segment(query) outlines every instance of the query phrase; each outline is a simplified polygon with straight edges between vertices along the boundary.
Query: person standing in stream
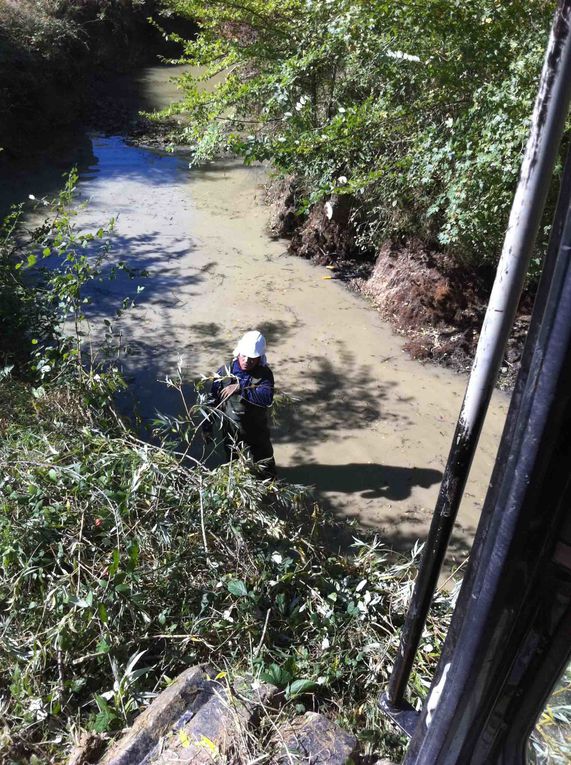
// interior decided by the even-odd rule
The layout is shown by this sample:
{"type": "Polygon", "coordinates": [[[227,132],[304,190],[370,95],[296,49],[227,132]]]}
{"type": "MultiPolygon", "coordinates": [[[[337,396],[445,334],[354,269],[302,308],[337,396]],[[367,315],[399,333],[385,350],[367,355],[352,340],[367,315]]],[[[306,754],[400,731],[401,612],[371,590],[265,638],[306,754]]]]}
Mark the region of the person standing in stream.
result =
{"type": "Polygon", "coordinates": [[[234,351],[231,363],[220,368],[211,388],[210,404],[224,412],[223,422],[224,446],[230,459],[235,448],[246,447],[263,477],[275,477],[276,468],[270,436],[269,421],[269,410],[273,402],[274,390],[274,379],[265,354],[266,348],[266,340],[260,332],[254,330],[244,333],[234,351]]]}

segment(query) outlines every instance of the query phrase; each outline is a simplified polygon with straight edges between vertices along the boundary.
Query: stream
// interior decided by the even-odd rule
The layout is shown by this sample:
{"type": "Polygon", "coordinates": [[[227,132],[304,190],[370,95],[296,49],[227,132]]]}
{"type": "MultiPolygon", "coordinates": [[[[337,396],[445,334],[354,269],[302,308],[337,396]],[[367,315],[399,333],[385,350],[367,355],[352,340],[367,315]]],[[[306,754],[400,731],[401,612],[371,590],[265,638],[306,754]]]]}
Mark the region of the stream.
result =
{"type": "MultiPolygon", "coordinates": [[[[122,137],[80,134],[58,148],[37,172],[23,167],[12,175],[11,198],[57,191],[63,171],[75,162],[80,170],[79,196],[90,204],[80,215],[81,223],[97,229],[112,217],[117,218],[113,257],[148,271],[150,276],[132,281],[122,277],[98,289],[94,307],[99,320],[111,315],[124,296],[133,295],[137,305],[121,319],[122,342],[132,351],[125,362],[132,394],[144,419],[151,420],[157,410],[179,415],[183,408],[177,393],[160,381],[176,372],[180,357],[185,381],[210,373],[229,360],[237,339],[246,329],[261,329],[268,339],[268,357],[279,390],[296,398],[274,428],[273,439],[279,476],[287,481],[315,486],[315,497],[333,512],[376,530],[392,546],[405,551],[427,532],[467,379],[447,370],[412,361],[402,349],[403,342],[366,301],[329,277],[330,271],[286,254],[286,241],[271,240],[265,230],[268,211],[264,206],[265,169],[227,160],[190,170],[186,158],[127,145],[122,137]]],[[[449,552],[449,563],[462,560],[474,534],[507,410],[507,396],[495,393],[449,552]]],[[[164,105],[176,97],[170,68],[154,67],[138,72],[135,88],[146,108],[164,105]]]]}

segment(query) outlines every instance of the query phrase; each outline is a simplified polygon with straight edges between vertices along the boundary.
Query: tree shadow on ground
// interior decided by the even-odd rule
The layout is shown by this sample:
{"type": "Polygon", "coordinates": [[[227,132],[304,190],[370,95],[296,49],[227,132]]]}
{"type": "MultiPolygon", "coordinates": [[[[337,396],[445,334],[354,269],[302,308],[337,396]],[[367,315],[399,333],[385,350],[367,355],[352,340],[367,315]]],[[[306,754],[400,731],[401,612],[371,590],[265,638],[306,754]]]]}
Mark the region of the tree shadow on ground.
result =
{"type": "MultiPolygon", "coordinates": [[[[360,429],[366,424],[379,420],[399,420],[404,426],[409,419],[392,413],[382,405],[388,401],[390,389],[396,385],[391,382],[379,382],[368,364],[359,364],[354,354],[346,350],[343,354],[343,364],[339,369],[327,356],[314,356],[310,359],[291,359],[290,363],[303,363],[308,366],[303,376],[305,384],[303,390],[283,391],[292,397],[283,410],[278,413],[278,422],[274,430],[274,440],[276,444],[293,442],[297,445],[293,460],[301,464],[310,456],[311,447],[333,437],[341,430],[349,431],[360,429]]],[[[278,380],[278,385],[283,388],[283,381],[278,380]]]]}
{"type": "Polygon", "coordinates": [[[394,501],[399,501],[410,497],[413,487],[417,486],[427,488],[441,481],[442,473],[438,470],[414,467],[410,468],[378,464],[360,463],[350,463],[343,465],[311,464],[280,468],[280,476],[288,482],[315,486],[319,492],[339,492],[357,494],[367,499],[383,498],[394,501]]]}

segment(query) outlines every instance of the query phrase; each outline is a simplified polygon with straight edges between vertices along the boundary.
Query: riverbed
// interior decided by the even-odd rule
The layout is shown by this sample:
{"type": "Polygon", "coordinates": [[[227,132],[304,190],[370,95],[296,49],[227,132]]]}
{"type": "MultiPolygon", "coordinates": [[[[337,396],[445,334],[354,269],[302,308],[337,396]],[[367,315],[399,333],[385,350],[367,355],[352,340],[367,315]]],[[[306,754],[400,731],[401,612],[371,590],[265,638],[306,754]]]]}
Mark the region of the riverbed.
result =
{"type": "MultiPolygon", "coordinates": [[[[354,519],[358,525],[375,530],[391,545],[405,551],[426,534],[467,379],[445,370],[412,361],[402,349],[403,342],[367,302],[330,277],[330,271],[286,254],[286,242],[273,239],[266,233],[267,208],[263,205],[267,170],[261,166],[245,168],[236,160],[223,160],[189,169],[188,158],[129,145],[121,136],[90,135],[81,137],[79,195],[90,204],[80,217],[82,223],[97,228],[113,216],[116,220],[113,257],[150,274],[135,280],[120,279],[97,288],[94,321],[109,317],[124,296],[132,296],[137,305],[121,318],[121,342],[130,352],[124,361],[132,396],[144,421],[149,422],[159,412],[182,413],[179,395],[162,382],[180,366],[185,382],[210,374],[230,358],[237,338],[247,329],[258,328],[267,336],[269,361],[279,390],[293,397],[272,433],[280,478],[315,487],[315,497],[336,515],[354,519]]],[[[495,393],[453,539],[450,560],[461,560],[473,537],[509,401],[504,393],[495,393]]],[[[175,96],[169,68],[154,67],[138,73],[138,87],[147,105],[163,106],[175,96]]],[[[27,176],[27,191],[37,193],[32,177],[27,176]]]]}

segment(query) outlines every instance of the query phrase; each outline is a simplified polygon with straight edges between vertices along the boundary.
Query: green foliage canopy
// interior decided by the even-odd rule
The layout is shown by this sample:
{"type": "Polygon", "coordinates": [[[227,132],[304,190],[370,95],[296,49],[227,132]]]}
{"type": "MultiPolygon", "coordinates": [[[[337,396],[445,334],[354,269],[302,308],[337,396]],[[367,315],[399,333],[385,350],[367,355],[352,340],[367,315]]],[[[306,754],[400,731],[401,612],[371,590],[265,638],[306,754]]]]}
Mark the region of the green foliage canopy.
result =
{"type": "Polygon", "coordinates": [[[477,263],[494,260],[500,249],[529,123],[554,3],[543,0],[475,0],[469,4],[453,0],[413,0],[394,2],[379,0],[254,0],[203,2],[196,0],[165,0],[173,11],[200,21],[198,38],[185,42],[183,59],[195,67],[183,77],[184,99],[169,111],[189,114],[183,137],[194,146],[197,160],[212,157],[225,148],[240,153],[246,161],[270,160],[279,170],[299,178],[306,207],[334,192],[356,195],[358,246],[367,252],[386,238],[401,233],[421,235],[460,257],[477,263]]]}

